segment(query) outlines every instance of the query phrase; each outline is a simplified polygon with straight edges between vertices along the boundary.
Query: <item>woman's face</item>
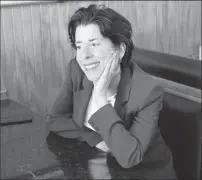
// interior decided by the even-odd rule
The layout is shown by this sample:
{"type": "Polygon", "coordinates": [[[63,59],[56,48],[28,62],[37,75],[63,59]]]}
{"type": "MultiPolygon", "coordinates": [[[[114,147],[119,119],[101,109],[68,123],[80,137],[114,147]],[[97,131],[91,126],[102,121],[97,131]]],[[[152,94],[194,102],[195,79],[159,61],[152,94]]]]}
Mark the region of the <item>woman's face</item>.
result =
{"type": "MultiPolygon", "coordinates": [[[[94,82],[94,81],[98,80],[106,65],[109,60],[113,60],[110,58],[112,54],[115,50],[115,46],[114,45],[110,40],[110,39],[103,37],[100,32],[98,25],[92,24],[88,24],[90,25],[81,25],[76,28],[75,37],[75,43],[77,48],[76,55],[78,63],[83,71],[86,75],[89,80],[94,82]]],[[[118,62],[118,57],[117,60],[118,62]]]]}

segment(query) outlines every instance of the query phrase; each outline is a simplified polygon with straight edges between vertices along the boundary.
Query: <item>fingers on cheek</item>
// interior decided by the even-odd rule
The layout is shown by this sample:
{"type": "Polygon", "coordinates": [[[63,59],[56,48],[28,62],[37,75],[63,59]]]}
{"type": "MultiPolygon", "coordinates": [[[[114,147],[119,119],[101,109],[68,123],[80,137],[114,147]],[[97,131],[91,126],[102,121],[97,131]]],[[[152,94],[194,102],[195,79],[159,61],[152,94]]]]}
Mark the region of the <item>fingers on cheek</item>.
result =
{"type": "Polygon", "coordinates": [[[106,65],[105,70],[104,68],[104,73],[103,73],[106,77],[109,73],[110,67],[110,63],[108,62],[106,65]]]}
{"type": "Polygon", "coordinates": [[[112,63],[112,71],[115,71],[117,66],[117,59],[115,57],[112,63]]]}

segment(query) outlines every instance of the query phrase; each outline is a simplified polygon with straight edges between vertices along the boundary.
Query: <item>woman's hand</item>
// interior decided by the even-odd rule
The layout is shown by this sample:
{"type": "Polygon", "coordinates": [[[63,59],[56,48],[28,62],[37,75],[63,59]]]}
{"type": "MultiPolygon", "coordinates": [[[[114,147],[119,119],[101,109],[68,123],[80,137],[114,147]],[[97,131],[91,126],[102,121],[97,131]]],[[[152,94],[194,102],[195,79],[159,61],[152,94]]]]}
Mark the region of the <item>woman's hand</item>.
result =
{"type": "Polygon", "coordinates": [[[107,153],[111,152],[110,151],[109,147],[108,147],[104,141],[101,142],[96,145],[96,149],[97,148],[107,153]]]}
{"type": "Polygon", "coordinates": [[[108,89],[112,79],[117,71],[118,67],[118,61],[117,52],[114,52],[109,59],[106,66],[101,75],[99,79],[95,82],[94,83],[94,97],[96,102],[99,107],[100,108],[108,103],[107,100],[107,95],[108,89]]]}

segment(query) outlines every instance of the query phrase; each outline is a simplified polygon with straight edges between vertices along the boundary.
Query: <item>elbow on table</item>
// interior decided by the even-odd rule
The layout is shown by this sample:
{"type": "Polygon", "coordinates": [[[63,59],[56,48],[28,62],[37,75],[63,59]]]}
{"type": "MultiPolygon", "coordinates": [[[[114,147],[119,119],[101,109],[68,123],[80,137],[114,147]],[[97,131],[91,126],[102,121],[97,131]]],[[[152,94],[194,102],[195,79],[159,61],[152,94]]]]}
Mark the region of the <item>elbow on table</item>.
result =
{"type": "Polygon", "coordinates": [[[137,153],[137,152],[133,154],[128,158],[124,158],[121,160],[119,160],[119,164],[122,168],[126,169],[131,168],[141,163],[143,158],[143,154],[140,152],[137,153]]]}

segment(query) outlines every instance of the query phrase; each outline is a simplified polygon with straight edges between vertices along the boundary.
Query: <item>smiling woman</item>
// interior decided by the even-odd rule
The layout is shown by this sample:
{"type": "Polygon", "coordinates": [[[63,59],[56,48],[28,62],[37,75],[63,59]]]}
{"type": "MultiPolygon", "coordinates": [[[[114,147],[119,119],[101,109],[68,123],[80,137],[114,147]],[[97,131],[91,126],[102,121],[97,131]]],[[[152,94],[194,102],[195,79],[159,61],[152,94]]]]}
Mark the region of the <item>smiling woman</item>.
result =
{"type": "Polygon", "coordinates": [[[133,172],[140,177],[151,179],[176,179],[176,177],[172,162],[172,153],[162,138],[158,124],[159,114],[162,108],[162,104],[164,95],[163,89],[153,77],[149,75],[140,68],[131,57],[134,46],[131,39],[132,33],[131,23],[124,17],[112,9],[102,6],[91,5],[86,8],[82,7],[76,11],[69,21],[68,30],[69,35],[72,45],[76,52],[76,57],[69,62],[65,81],[58,94],[49,115],[49,126],[51,131],[68,139],[73,139],[76,141],[86,141],[91,147],[95,147],[114,158],[121,168],[134,168],[133,172]]]}
{"type": "Polygon", "coordinates": [[[76,38],[76,50],[77,60],[80,66],[87,76],[89,80],[94,81],[96,81],[100,76],[104,69],[106,65],[108,60],[107,56],[112,57],[113,53],[119,53],[118,48],[116,49],[113,43],[108,38],[104,38],[101,34],[97,25],[93,24],[90,24],[86,26],[79,26],[76,30],[75,34],[76,38]]]}

